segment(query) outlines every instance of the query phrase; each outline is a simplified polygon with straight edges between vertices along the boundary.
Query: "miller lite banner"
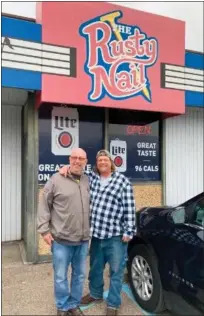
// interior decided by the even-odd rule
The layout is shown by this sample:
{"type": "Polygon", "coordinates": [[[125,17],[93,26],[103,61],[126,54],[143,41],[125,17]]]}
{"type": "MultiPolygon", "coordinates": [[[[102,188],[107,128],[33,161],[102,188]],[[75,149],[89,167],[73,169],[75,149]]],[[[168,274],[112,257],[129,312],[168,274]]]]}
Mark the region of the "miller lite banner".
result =
{"type": "Polygon", "coordinates": [[[49,50],[49,58],[54,59],[58,52],[61,68],[53,64],[52,70],[42,72],[42,88],[37,103],[39,107],[42,102],[61,103],[99,107],[116,108],[160,112],[172,114],[181,114],[185,112],[185,95],[184,91],[164,87],[161,81],[163,65],[184,66],[185,50],[185,23],[181,21],[128,8],[105,2],[58,2],[37,2],[37,23],[41,24],[42,30],[42,40],[45,56],[49,50]],[[52,75],[57,67],[56,75],[52,75]]]}
{"type": "Polygon", "coordinates": [[[90,170],[94,167],[97,152],[103,147],[103,124],[102,120],[103,116],[103,109],[79,107],[75,108],[72,106],[64,105],[42,104],[39,110],[39,155],[38,178],[38,183],[41,185],[45,184],[54,173],[58,172],[61,167],[66,164],[69,164],[69,158],[72,148],[82,147],[87,153],[88,159],[88,163],[85,169],[90,170]]]}
{"type": "Polygon", "coordinates": [[[117,139],[115,140],[111,140],[110,145],[110,153],[113,161],[118,172],[126,172],[127,168],[127,146],[126,141],[122,141],[117,139]]]}
{"type": "Polygon", "coordinates": [[[70,155],[73,148],[75,148],[79,147],[79,118],[77,109],[69,108],[57,107],[53,107],[52,114],[52,152],[54,155],[61,156],[70,155]]]}

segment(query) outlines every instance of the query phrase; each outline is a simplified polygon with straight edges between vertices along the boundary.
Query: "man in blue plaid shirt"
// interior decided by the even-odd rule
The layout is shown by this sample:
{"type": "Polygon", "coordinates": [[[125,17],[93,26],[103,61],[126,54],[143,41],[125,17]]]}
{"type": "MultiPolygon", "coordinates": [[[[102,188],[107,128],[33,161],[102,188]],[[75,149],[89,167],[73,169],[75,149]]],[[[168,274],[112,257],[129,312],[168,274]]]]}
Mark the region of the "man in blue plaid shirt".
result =
{"type": "MultiPolygon", "coordinates": [[[[104,286],[103,273],[107,262],[110,267],[110,284],[109,293],[107,299],[107,311],[106,315],[117,315],[117,311],[121,304],[121,293],[124,273],[126,262],[127,244],[136,232],[135,221],[136,213],[135,203],[132,186],[127,178],[123,175],[115,171],[115,167],[109,152],[105,150],[100,150],[96,157],[96,171],[86,172],[89,178],[90,187],[91,229],[92,237],[90,249],[90,260],[89,287],[90,293],[82,298],[81,305],[88,305],[95,302],[101,302],[103,298],[103,290],[104,286]]],[[[67,172],[67,167],[60,170],[61,175],[67,172]]]]}

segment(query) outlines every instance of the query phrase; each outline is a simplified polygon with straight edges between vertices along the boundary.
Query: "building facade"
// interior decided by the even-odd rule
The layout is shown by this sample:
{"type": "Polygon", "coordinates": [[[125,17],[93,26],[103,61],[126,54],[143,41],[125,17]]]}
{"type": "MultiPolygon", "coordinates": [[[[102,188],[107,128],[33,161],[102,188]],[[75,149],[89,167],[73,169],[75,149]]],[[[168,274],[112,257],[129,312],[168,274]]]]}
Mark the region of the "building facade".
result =
{"type": "Polygon", "coordinates": [[[175,19],[128,8],[109,3],[39,2],[36,6],[36,19],[30,20],[6,15],[2,16],[2,201],[2,241],[23,240],[27,262],[39,262],[49,259],[50,251],[36,231],[36,219],[38,200],[44,185],[51,175],[67,162],[72,147],[82,147],[88,152],[88,168],[94,167],[96,152],[103,147],[109,149],[118,171],[124,173],[134,185],[137,209],[143,206],[168,204],[173,205],[180,203],[204,190],[204,56],[202,52],[187,50],[185,46],[185,22],[175,19]]]}

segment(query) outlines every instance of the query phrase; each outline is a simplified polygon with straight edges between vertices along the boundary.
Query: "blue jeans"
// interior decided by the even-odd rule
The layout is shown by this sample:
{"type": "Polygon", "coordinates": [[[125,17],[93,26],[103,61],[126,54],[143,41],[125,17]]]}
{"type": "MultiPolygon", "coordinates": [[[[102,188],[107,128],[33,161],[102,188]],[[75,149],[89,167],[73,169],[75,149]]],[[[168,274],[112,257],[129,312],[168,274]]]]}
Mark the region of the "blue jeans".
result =
{"type": "Polygon", "coordinates": [[[108,263],[110,267],[110,284],[109,293],[107,299],[107,305],[114,308],[118,308],[121,304],[121,293],[123,281],[124,274],[124,270],[126,265],[127,243],[122,242],[122,236],[118,236],[107,239],[101,240],[93,237],[91,242],[90,253],[90,263],[89,282],[90,296],[97,299],[103,298],[103,291],[104,285],[103,274],[106,263],[108,263]]]}
{"type": "Polygon", "coordinates": [[[80,303],[82,297],[85,278],[86,268],[86,260],[88,252],[88,242],[83,243],[82,245],[76,246],[63,245],[54,241],[51,248],[53,256],[54,282],[54,287],[55,297],[57,309],[64,311],[78,307],[80,303]],[[70,263],[72,267],[71,288],[69,291],[69,287],[67,277],[68,270],[70,263]]]}

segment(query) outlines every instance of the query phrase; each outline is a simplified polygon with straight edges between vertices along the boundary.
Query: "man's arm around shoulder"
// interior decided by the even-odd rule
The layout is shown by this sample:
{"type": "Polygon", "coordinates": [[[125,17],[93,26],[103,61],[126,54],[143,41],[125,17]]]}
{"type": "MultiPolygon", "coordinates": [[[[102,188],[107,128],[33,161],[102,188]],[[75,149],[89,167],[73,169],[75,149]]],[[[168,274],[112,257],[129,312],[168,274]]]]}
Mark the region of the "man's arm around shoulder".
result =
{"type": "MultiPolygon", "coordinates": [[[[67,177],[67,174],[71,173],[70,172],[70,167],[69,165],[65,165],[61,168],[60,168],[59,172],[62,176],[67,177]]],[[[93,170],[84,170],[84,174],[89,178],[89,181],[92,181],[96,174],[95,173],[93,170]]]]}

